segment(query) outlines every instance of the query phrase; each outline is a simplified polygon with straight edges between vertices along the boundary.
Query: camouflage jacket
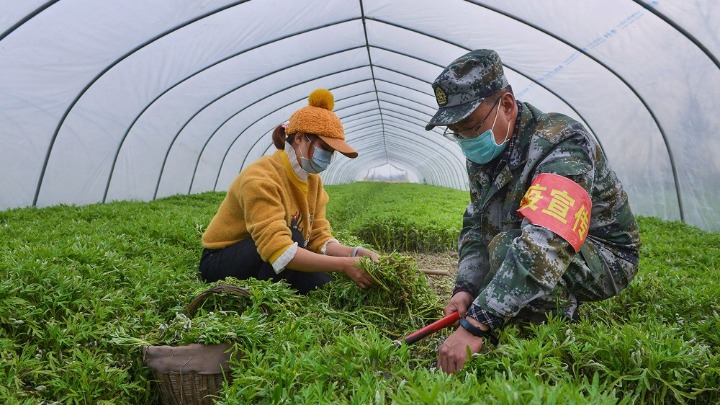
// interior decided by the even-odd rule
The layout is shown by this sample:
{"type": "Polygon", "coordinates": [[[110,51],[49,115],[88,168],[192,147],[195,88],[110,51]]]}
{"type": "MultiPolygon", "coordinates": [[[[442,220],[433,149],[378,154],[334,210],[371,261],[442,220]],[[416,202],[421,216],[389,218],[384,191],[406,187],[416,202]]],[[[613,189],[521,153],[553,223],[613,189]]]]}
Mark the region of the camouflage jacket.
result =
{"type": "Polygon", "coordinates": [[[557,285],[571,261],[577,253],[566,240],[546,228],[532,224],[517,213],[522,199],[536,176],[542,173],[553,173],[569,178],[581,186],[591,196],[592,208],[586,241],[591,239],[594,244],[602,244],[613,258],[637,265],[640,242],[638,228],[629,206],[626,194],[598,144],[580,123],[564,115],[554,113],[546,114],[527,103],[518,102],[518,115],[513,136],[502,155],[491,162],[481,165],[467,161],[471,199],[463,219],[463,226],[459,239],[459,266],[455,290],[469,291],[476,298],[468,313],[472,316],[479,313],[490,313],[490,319],[473,316],[495,328],[516,315],[523,306],[539,295],[550,293],[557,285]],[[497,272],[486,279],[490,268],[488,246],[493,238],[500,233],[509,230],[522,230],[521,237],[514,240],[497,272]]]}

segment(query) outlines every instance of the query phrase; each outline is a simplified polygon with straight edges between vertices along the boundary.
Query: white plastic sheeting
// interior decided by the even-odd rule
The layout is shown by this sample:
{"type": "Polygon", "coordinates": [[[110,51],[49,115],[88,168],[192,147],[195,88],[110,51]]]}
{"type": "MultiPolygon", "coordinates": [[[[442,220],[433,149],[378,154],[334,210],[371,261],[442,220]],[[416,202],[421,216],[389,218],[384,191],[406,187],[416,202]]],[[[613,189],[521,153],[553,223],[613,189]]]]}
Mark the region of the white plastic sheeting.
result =
{"type": "Polygon", "coordinates": [[[408,177],[428,184],[467,189],[464,159],[457,146],[440,135],[440,128],[427,132],[422,128],[437,107],[429,85],[445,65],[470,49],[493,48],[501,55],[517,97],[547,111],[559,111],[580,120],[593,132],[626,187],[635,213],[688,222],[705,229],[720,230],[716,202],[720,196],[720,38],[720,4],[714,1],[546,0],[504,1],[359,0],[315,1],[84,0],[34,1],[0,0],[0,209],[124,200],[150,200],[170,195],[224,190],[241,169],[257,158],[274,150],[269,133],[305,102],[307,95],[318,86],[330,89],[336,96],[336,111],[345,125],[348,142],[361,153],[356,160],[341,157],[322,175],[327,185],[363,180],[371,168],[393,166],[408,172],[408,177]]]}
{"type": "Polygon", "coordinates": [[[409,182],[418,183],[420,179],[415,178],[409,174],[408,170],[403,169],[391,164],[387,164],[369,169],[366,176],[363,180],[366,181],[400,182],[409,182]]]}

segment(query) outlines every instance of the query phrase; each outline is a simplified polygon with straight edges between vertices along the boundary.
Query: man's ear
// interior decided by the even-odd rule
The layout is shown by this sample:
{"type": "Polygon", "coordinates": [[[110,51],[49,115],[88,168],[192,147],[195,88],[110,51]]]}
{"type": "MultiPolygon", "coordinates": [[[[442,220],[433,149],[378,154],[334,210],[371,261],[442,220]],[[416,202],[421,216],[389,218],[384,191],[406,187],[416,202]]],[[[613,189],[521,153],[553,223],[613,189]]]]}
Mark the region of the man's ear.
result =
{"type": "Polygon", "coordinates": [[[511,113],[514,105],[515,105],[515,101],[514,97],[511,92],[506,92],[501,98],[501,106],[503,109],[505,113],[511,113]]]}

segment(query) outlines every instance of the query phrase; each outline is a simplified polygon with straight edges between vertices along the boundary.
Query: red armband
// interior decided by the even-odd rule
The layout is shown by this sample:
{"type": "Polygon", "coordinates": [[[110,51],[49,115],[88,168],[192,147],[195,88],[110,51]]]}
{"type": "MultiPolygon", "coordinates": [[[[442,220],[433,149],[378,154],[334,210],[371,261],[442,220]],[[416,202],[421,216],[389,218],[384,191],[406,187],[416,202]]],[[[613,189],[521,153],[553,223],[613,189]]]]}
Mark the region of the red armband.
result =
{"type": "Polygon", "coordinates": [[[533,224],[549,229],[570,243],[577,252],[585,241],[589,227],[592,204],[590,197],[586,190],[572,180],[556,174],[542,173],[535,178],[523,198],[517,211],[520,216],[526,218],[533,224]]]}

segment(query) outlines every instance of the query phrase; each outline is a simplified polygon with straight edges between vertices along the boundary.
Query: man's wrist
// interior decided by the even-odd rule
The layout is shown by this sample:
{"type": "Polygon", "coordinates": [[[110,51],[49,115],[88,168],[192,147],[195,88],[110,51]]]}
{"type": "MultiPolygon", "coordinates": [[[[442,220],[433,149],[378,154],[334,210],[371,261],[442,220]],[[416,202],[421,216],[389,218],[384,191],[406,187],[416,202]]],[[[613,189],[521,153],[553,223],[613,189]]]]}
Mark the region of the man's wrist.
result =
{"type": "Polygon", "coordinates": [[[475,319],[471,317],[466,316],[465,318],[471,325],[480,329],[484,331],[486,331],[490,330],[489,326],[488,326],[480,321],[475,319]]]}
{"type": "MultiPolygon", "coordinates": [[[[460,326],[468,332],[473,335],[477,337],[481,337],[488,340],[495,345],[499,344],[498,343],[498,339],[495,335],[490,329],[484,330],[479,326],[474,325],[466,318],[462,318],[460,321],[460,326]]],[[[477,321],[478,325],[487,326],[481,324],[481,323],[477,321]]]]}
{"type": "Polygon", "coordinates": [[[466,316],[474,319],[489,327],[493,331],[498,329],[502,327],[504,323],[504,319],[489,312],[478,305],[474,303],[468,309],[466,316]]]}
{"type": "Polygon", "coordinates": [[[453,296],[458,293],[461,292],[466,292],[472,296],[474,297],[476,295],[472,288],[470,284],[466,283],[459,283],[461,284],[456,284],[451,294],[451,296],[453,296]]]}

